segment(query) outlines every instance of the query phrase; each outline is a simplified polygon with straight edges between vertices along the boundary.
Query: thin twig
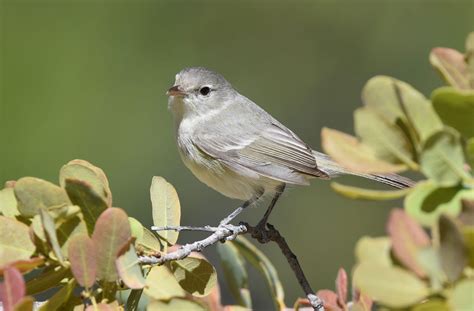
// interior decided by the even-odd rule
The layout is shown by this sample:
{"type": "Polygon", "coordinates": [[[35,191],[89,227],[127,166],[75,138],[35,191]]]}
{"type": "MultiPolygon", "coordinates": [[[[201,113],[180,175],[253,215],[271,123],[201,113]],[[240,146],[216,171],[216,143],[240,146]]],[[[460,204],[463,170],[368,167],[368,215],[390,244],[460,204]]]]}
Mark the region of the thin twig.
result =
{"type": "Polygon", "coordinates": [[[153,231],[174,231],[178,232],[185,231],[196,231],[209,232],[213,232],[217,231],[218,227],[214,227],[206,225],[206,226],[201,227],[183,226],[168,226],[160,227],[152,226],[151,229],[153,231]]]}

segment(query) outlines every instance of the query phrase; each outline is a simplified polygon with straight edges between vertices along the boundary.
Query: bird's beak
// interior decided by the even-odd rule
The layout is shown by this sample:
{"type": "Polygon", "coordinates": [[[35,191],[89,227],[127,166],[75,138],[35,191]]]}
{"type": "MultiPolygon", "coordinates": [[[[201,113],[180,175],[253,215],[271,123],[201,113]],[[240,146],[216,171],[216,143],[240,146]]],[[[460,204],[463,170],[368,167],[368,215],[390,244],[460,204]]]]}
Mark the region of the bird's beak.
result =
{"type": "Polygon", "coordinates": [[[171,96],[177,96],[181,97],[185,95],[185,93],[179,85],[176,85],[172,87],[166,92],[166,95],[171,96]]]}

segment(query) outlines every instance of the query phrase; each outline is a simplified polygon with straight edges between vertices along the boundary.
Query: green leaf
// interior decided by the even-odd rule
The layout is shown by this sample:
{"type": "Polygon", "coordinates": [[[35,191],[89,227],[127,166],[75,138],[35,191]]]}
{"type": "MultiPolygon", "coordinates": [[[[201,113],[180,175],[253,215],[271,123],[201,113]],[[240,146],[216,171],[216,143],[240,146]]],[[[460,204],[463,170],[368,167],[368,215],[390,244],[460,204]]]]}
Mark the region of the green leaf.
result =
{"type": "Polygon", "coordinates": [[[143,276],[141,267],[139,264],[139,260],[134,246],[131,240],[130,242],[119,251],[119,255],[116,260],[116,267],[119,275],[121,279],[129,289],[142,289],[145,285],[145,279],[143,276]]]}
{"type": "Polygon", "coordinates": [[[137,290],[131,290],[128,296],[125,307],[125,310],[131,311],[135,311],[138,310],[139,304],[142,296],[143,290],[144,289],[141,289],[137,290]]]}
{"type": "Polygon", "coordinates": [[[472,268],[474,268],[474,226],[464,226],[462,230],[465,242],[468,249],[468,265],[472,268]]]}
{"type": "MultiPolygon", "coordinates": [[[[150,194],[152,203],[153,221],[154,225],[158,227],[169,226],[178,226],[180,223],[180,216],[181,214],[179,198],[174,187],[163,178],[155,176],[153,178],[150,190],[150,194]]],[[[170,243],[175,244],[178,238],[178,232],[172,231],[165,231],[160,234],[170,243]]]]}
{"type": "Polygon", "coordinates": [[[71,203],[65,191],[60,187],[44,180],[31,177],[24,177],[17,181],[15,185],[14,190],[18,203],[18,208],[21,214],[26,217],[32,217],[39,213],[39,209],[43,209],[47,210],[54,209],[55,212],[54,217],[60,215],[71,203]]]}
{"type": "Polygon", "coordinates": [[[285,308],[283,287],[278,275],[277,271],[269,259],[249,241],[243,237],[239,236],[234,241],[226,243],[231,243],[235,245],[239,251],[240,254],[255,268],[263,275],[269,289],[270,289],[275,306],[275,308],[279,310],[285,308]]]}
{"type": "Polygon", "coordinates": [[[144,228],[140,222],[136,219],[132,217],[128,217],[130,225],[131,231],[131,235],[137,240],[142,240],[143,238],[144,232],[144,228]]]}
{"type": "Polygon", "coordinates": [[[108,208],[107,204],[102,197],[95,192],[88,183],[79,180],[71,179],[65,179],[65,187],[66,191],[70,198],[73,203],[81,208],[82,213],[88,229],[89,235],[93,232],[95,223],[100,215],[104,211],[108,208]]]}
{"type": "Polygon", "coordinates": [[[46,235],[47,240],[53,251],[56,258],[63,264],[64,260],[59,242],[57,237],[55,224],[53,219],[46,210],[42,209],[39,210],[39,211],[44,231],[46,235]]]}
{"type": "Polygon", "coordinates": [[[115,261],[121,248],[130,240],[131,236],[130,227],[127,214],[122,209],[116,208],[107,208],[100,216],[97,220],[92,237],[98,249],[101,250],[101,254],[97,259],[97,278],[109,282],[114,282],[119,278],[116,270],[115,261]]]}
{"type": "Polygon", "coordinates": [[[450,87],[443,87],[435,90],[432,94],[432,100],[434,108],[442,119],[444,123],[456,129],[466,138],[474,137],[474,90],[463,91],[450,87]]]}
{"type": "Polygon", "coordinates": [[[30,238],[29,231],[29,227],[22,223],[14,219],[3,216],[0,216],[0,267],[1,267],[15,261],[29,259],[35,250],[35,246],[30,238]]]}
{"type": "Polygon", "coordinates": [[[23,297],[15,306],[13,310],[16,311],[29,311],[34,310],[34,298],[30,296],[26,296],[28,297],[23,297]]]}
{"type": "Polygon", "coordinates": [[[448,298],[449,305],[451,306],[452,310],[472,310],[473,303],[474,283],[474,279],[464,279],[457,283],[448,298]]]}
{"type": "Polygon", "coordinates": [[[14,305],[20,301],[25,295],[25,283],[22,274],[15,268],[10,267],[4,270],[3,281],[0,285],[0,300],[3,304],[3,308],[6,310],[13,310],[14,305]]]}
{"type": "Polygon", "coordinates": [[[72,279],[71,279],[56,292],[52,297],[48,299],[46,303],[42,305],[39,309],[39,311],[47,311],[58,310],[69,298],[73,292],[74,288],[76,284],[76,280],[72,279]]]}
{"type": "Polygon", "coordinates": [[[221,261],[226,281],[232,295],[239,305],[252,309],[251,295],[248,286],[248,277],[244,260],[235,245],[231,243],[221,243],[217,245],[217,251],[221,261]]]}
{"type": "Polygon", "coordinates": [[[419,263],[417,257],[420,249],[427,247],[431,244],[428,236],[421,226],[406,214],[404,210],[400,209],[392,209],[387,225],[387,231],[391,239],[392,245],[392,250],[396,258],[419,277],[425,277],[426,274],[423,268],[419,263]]]}
{"type": "Polygon", "coordinates": [[[87,226],[83,219],[82,214],[66,220],[60,224],[56,224],[57,227],[56,232],[58,237],[58,241],[61,246],[61,250],[63,255],[66,260],[69,256],[68,252],[70,240],[77,235],[82,234],[87,234],[87,226]]]}
{"type": "Polygon", "coordinates": [[[168,301],[164,301],[156,300],[151,302],[147,307],[147,311],[206,311],[206,308],[200,304],[191,300],[183,299],[179,298],[175,298],[168,301]]]}
{"type": "Polygon", "coordinates": [[[20,213],[17,206],[17,201],[14,194],[14,189],[12,188],[5,188],[1,190],[0,191],[0,214],[7,217],[13,218],[19,215],[20,215],[20,213]]]}
{"type": "Polygon", "coordinates": [[[161,246],[160,242],[156,236],[151,231],[144,227],[143,228],[143,238],[136,241],[137,248],[141,251],[145,252],[146,253],[153,253],[155,254],[159,252],[161,246]]]}
{"type": "Polygon", "coordinates": [[[426,247],[426,248],[418,250],[417,255],[417,259],[418,263],[422,266],[427,275],[429,276],[431,288],[433,292],[441,291],[446,280],[446,276],[441,266],[441,261],[438,249],[434,247],[426,247]]]}
{"type": "Polygon", "coordinates": [[[435,311],[433,310],[440,311],[452,311],[446,301],[441,299],[432,298],[432,299],[425,300],[409,309],[411,310],[409,311],[435,311]]]}
{"type": "Polygon", "coordinates": [[[59,178],[61,187],[65,187],[66,183],[66,179],[74,179],[83,181],[90,185],[95,193],[99,194],[107,204],[108,208],[112,206],[112,194],[110,189],[108,180],[103,170],[84,160],[75,159],[69,162],[61,168],[59,178]]]}
{"type": "Polygon", "coordinates": [[[78,234],[70,239],[68,253],[72,272],[79,285],[89,289],[95,282],[97,271],[97,261],[96,256],[100,256],[100,254],[96,254],[97,248],[93,240],[86,233],[78,234]]]}
{"type": "Polygon", "coordinates": [[[437,133],[428,139],[426,143],[423,147],[422,153],[420,157],[420,162],[422,171],[428,178],[432,179],[441,186],[447,187],[456,185],[467,175],[464,171],[464,153],[460,141],[459,135],[454,131],[447,129],[437,133]]]}
{"type": "Polygon", "coordinates": [[[358,240],[355,249],[355,253],[358,263],[367,263],[376,264],[382,266],[392,266],[392,262],[390,257],[391,243],[390,239],[386,237],[381,237],[375,238],[364,236],[358,240]]]}
{"type": "Polygon", "coordinates": [[[353,278],[353,282],[355,287],[362,292],[382,304],[394,308],[400,308],[407,307],[424,299],[429,294],[429,290],[425,283],[409,272],[396,266],[391,266],[379,265],[369,262],[363,262],[355,267],[353,278]]]}
{"type": "Polygon", "coordinates": [[[334,160],[342,166],[352,171],[363,173],[382,173],[399,172],[405,170],[407,166],[400,164],[394,164],[381,160],[377,158],[374,151],[369,146],[365,145],[352,136],[339,131],[327,128],[323,128],[321,134],[322,142],[322,146],[325,152],[334,160]]]}
{"type": "Polygon", "coordinates": [[[199,258],[189,257],[183,259],[171,262],[170,265],[171,271],[181,287],[186,291],[194,296],[200,297],[208,295],[217,284],[217,276],[214,268],[207,260],[199,258]]]}
{"type": "Polygon", "coordinates": [[[413,169],[417,169],[418,165],[412,160],[414,156],[410,141],[405,135],[403,131],[397,126],[389,123],[382,118],[373,111],[367,107],[357,109],[354,113],[355,131],[357,135],[361,139],[363,143],[367,145],[374,150],[376,157],[382,160],[395,164],[404,164],[413,169]]]}
{"type": "Polygon", "coordinates": [[[467,250],[462,233],[461,232],[455,222],[450,218],[445,215],[440,215],[438,227],[439,227],[440,243],[440,254],[442,267],[449,281],[454,282],[460,277],[467,263],[468,257],[467,250]]]}
{"type": "Polygon", "coordinates": [[[58,286],[61,280],[71,278],[72,276],[70,269],[59,266],[55,266],[48,269],[44,269],[41,274],[37,275],[26,283],[26,289],[28,295],[35,295],[39,293],[43,292],[51,288],[58,286]]]}
{"type": "Polygon", "coordinates": [[[467,162],[469,165],[472,171],[473,168],[474,170],[474,137],[471,138],[466,141],[466,154],[467,162]]]}
{"type": "Polygon", "coordinates": [[[411,188],[407,188],[398,190],[371,190],[363,188],[356,187],[344,185],[336,182],[332,182],[331,185],[332,189],[338,193],[352,199],[377,200],[392,200],[397,199],[403,197],[408,194],[411,190],[411,188]]]}
{"type": "Polygon", "coordinates": [[[469,80],[467,72],[467,68],[466,63],[464,59],[464,55],[458,51],[453,49],[447,48],[442,48],[438,47],[433,49],[430,54],[430,62],[433,67],[438,71],[445,82],[450,85],[460,89],[469,89],[469,80]]]}
{"type": "Polygon", "coordinates": [[[186,293],[175,278],[173,274],[166,265],[159,266],[154,266],[151,270],[146,279],[146,286],[143,292],[148,296],[153,299],[162,300],[169,300],[174,297],[185,297],[186,293]]]}
{"type": "Polygon", "coordinates": [[[467,199],[474,198],[474,190],[464,190],[461,186],[451,187],[439,187],[430,181],[424,181],[418,183],[412,191],[407,196],[404,203],[405,209],[407,213],[421,224],[425,226],[430,227],[437,223],[439,216],[444,213],[453,217],[455,217],[461,212],[461,199],[467,199]]]}

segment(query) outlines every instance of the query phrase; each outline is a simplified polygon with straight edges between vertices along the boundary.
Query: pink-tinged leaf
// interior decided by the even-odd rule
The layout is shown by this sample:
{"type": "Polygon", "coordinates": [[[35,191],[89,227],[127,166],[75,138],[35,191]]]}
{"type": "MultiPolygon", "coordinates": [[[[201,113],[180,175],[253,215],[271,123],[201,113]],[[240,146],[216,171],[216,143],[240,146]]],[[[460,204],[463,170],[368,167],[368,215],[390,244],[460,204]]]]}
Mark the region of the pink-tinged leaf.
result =
{"type": "Polygon", "coordinates": [[[28,272],[43,264],[44,262],[44,258],[42,257],[35,257],[28,259],[24,260],[20,260],[9,263],[8,266],[0,267],[0,275],[3,275],[5,268],[9,267],[13,267],[17,269],[21,272],[23,273],[28,272]]]}
{"type": "Polygon", "coordinates": [[[448,48],[443,48],[439,47],[431,50],[430,56],[430,62],[432,66],[436,68],[441,75],[444,80],[450,85],[456,87],[460,89],[470,89],[469,81],[467,65],[464,58],[463,54],[456,50],[448,48]]]}
{"type": "Polygon", "coordinates": [[[338,297],[336,293],[330,290],[322,289],[324,290],[319,290],[316,294],[319,298],[323,300],[325,310],[332,311],[342,311],[338,304],[338,297]]]}
{"type": "Polygon", "coordinates": [[[3,303],[3,307],[5,311],[13,311],[15,304],[19,302],[25,295],[26,289],[24,280],[22,274],[15,268],[10,267],[4,270],[3,283],[0,284],[0,299],[3,303]]]}
{"type": "Polygon", "coordinates": [[[342,307],[346,305],[348,293],[348,279],[346,271],[342,268],[340,268],[337,275],[336,282],[336,290],[338,298],[339,305],[342,307]]]}
{"type": "Polygon", "coordinates": [[[131,289],[140,289],[144,288],[145,284],[145,279],[143,276],[141,268],[139,264],[139,260],[137,256],[133,241],[131,238],[121,249],[115,262],[118,273],[123,282],[131,289]]]}
{"type": "Polygon", "coordinates": [[[101,252],[101,256],[98,256],[97,261],[97,277],[102,280],[113,282],[119,278],[116,270],[115,261],[120,250],[131,237],[131,232],[127,214],[122,209],[116,208],[108,208],[100,215],[96,222],[92,238],[94,241],[96,246],[101,252]]]}
{"type": "Polygon", "coordinates": [[[89,289],[95,282],[97,271],[97,260],[96,258],[97,248],[94,241],[86,234],[78,234],[70,239],[68,250],[69,260],[71,264],[71,270],[79,285],[89,289]]]}
{"type": "Polygon", "coordinates": [[[430,241],[428,236],[421,226],[406,214],[404,210],[400,209],[395,209],[391,212],[387,226],[387,231],[391,238],[393,251],[396,258],[407,267],[414,272],[420,277],[426,276],[426,273],[422,267],[418,262],[417,257],[417,252],[422,248],[430,246],[430,241]]]}
{"type": "Polygon", "coordinates": [[[360,293],[360,291],[356,289],[354,291],[354,295],[353,299],[354,303],[358,305],[361,309],[356,309],[359,310],[369,311],[372,310],[373,300],[368,296],[364,294],[360,293]]]}

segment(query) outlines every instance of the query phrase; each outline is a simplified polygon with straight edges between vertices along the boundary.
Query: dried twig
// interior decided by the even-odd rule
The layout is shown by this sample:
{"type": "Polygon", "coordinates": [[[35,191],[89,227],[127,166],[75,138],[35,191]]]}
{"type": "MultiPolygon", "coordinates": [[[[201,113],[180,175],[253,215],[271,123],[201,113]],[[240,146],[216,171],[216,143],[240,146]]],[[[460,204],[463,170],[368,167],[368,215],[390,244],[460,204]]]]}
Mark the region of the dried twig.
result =
{"type": "Polygon", "coordinates": [[[195,242],[183,245],[177,250],[162,256],[141,256],[139,261],[143,264],[162,264],[169,261],[182,259],[190,255],[194,251],[201,252],[204,248],[222,241],[229,240],[233,240],[240,234],[250,233],[252,237],[265,244],[271,241],[277,243],[288,262],[306,295],[314,310],[324,311],[323,303],[321,299],[316,296],[305,276],[296,256],[291,250],[289,246],[281,234],[271,224],[267,224],[267,228],[257,226],[253,227],[246,223],[242,223],[237,226],[228,224],[245,209],[247,204],[238,208],[221,221],[218,227],[206,226],[201,227],[179,226],[151,227],[155,231],[164,231],[168,230],[179,231],[195,231],[212,232],[212,234],[206,238],[195,242]]]}

